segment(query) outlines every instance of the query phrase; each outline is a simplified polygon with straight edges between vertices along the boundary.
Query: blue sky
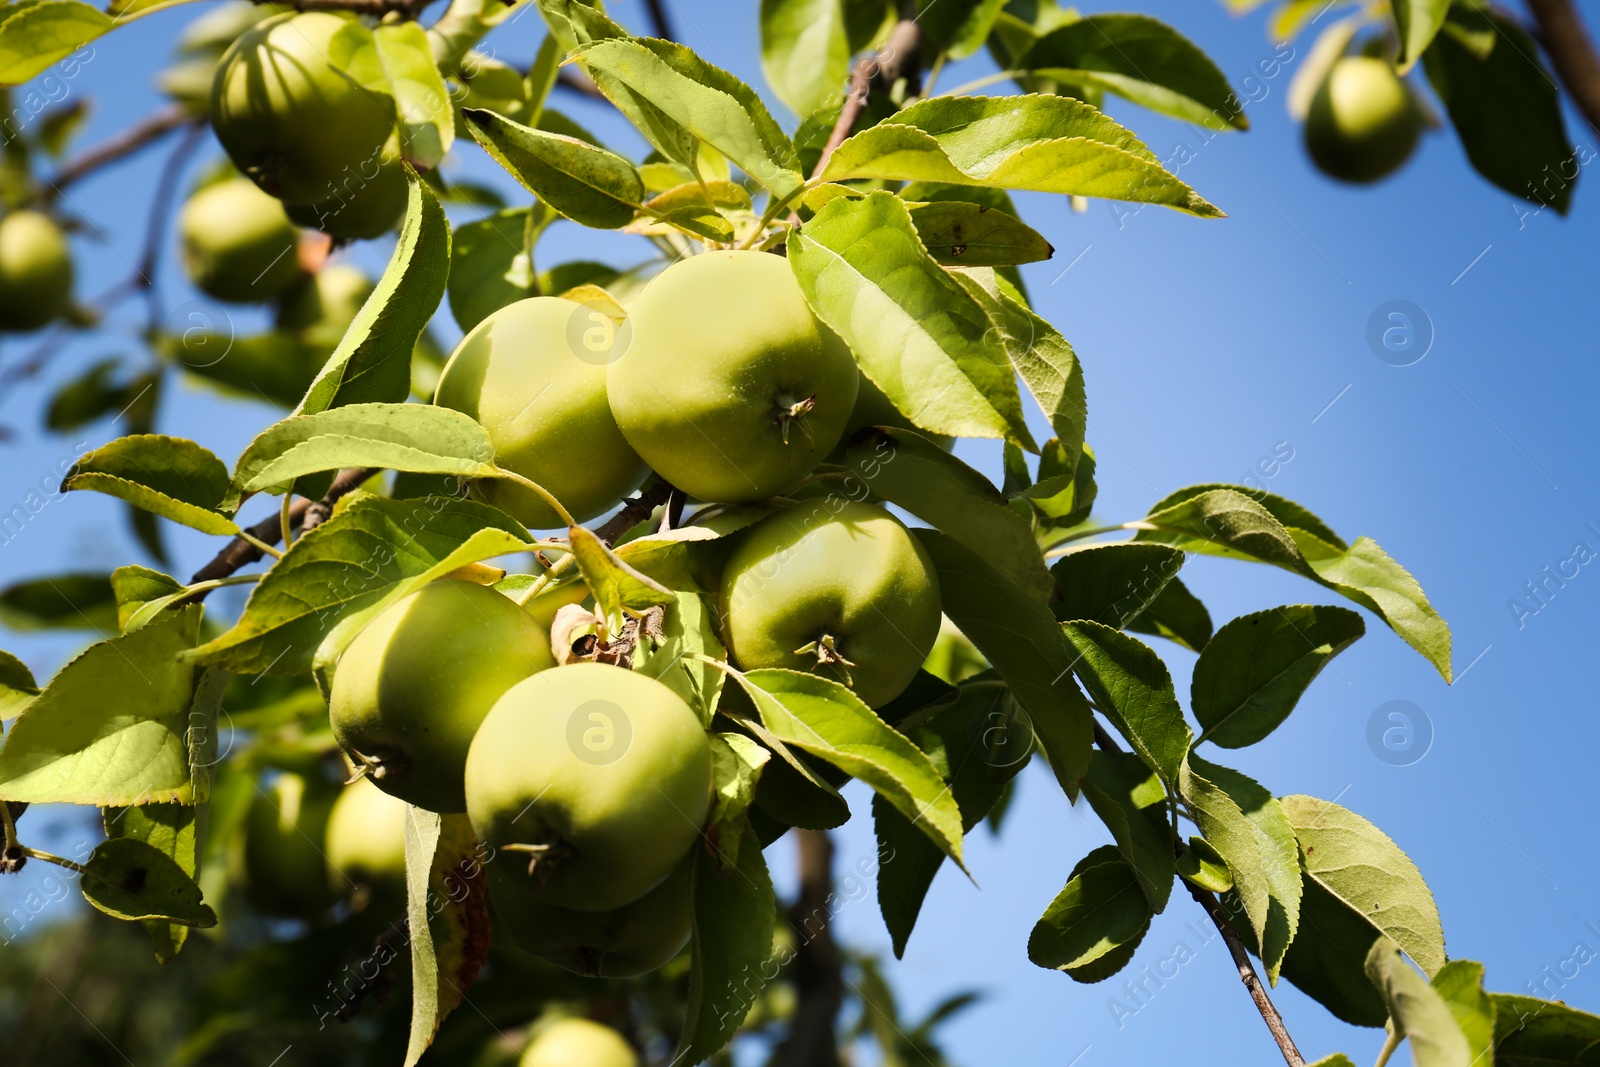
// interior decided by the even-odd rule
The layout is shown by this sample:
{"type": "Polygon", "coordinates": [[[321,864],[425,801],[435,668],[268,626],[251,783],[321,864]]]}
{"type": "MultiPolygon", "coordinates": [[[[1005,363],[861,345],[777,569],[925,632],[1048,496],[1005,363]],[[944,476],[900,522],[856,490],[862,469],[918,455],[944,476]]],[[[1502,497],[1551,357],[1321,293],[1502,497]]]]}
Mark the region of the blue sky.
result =
{"type": "MultiPolygon", "coordinates": [[[[1243,91],[1253,131],[1212,137],[1115,100],[1107,108],[1163,156],[1185,158],[1180,175],[1230,216],[1206,222],[1154,207],[1135,213],[1099,201],[1075,215],[1061,197],[1021,196],[1023,215],[1055,244],[1055,260],[1023,268],[1036,307],[1071,340],[1084,364],[1100,475],[1099,518],[1120,522],[1183,484],[1245,480],[1263,458],[1280,460],[1264,487],[1310,506],[1346,538],[1371,535],[1419,579],[1454,630],[1457,684],[1449,686],[1380,623],[1320,678],[1282,729],[1231,761],[1278,793],[1334,798],[1382,826],[1417,862],[1437,896],[1451,956],[1484,960],[1491,989],[1518,991],[1565,966],[1563,1000],[1600,1010],[1600,966],[1569,963],[1579,942],[1600,952],[1591,760],[1600,749],[1590,681],[1600,594],[1600,564],[1581,565],[1537,605],[1524,588],[1574,556],[1578,542],[1600,554],[1600,495],[1593,398],[1600,383],[1600,265],[1594,257],[1595,177],[1582,174],[1570,217],[1536,212],[1476,177],[1451,133],[1434,132],[1399,176],[1374,188],[1339,187],[1311,170],[1283,101],[1308,39],[1287,59],[1268,41],[1261,17],[1230,18],[1220,4],[1153,0],[1137,8],[1168,20],[1201,44],[1243,91]],[[1396,299],[1416,305],[1433,336],[1425,357],[1406,367],[1380,361],[1367,341],[1369,319],[1396,299]],[[1422,759],[1395,767],[1368,746],[1369,720],[1391,701],[1409,701],[1433,738],[1422,759]]],[[[957,1063],[1086,1066],[1164,1059],[1203,1041],[1207,1060],[1271,1063],[1277,1053],[1198,908],[1176,896],[1122,977],[1086,987],[1026,961],[1026,934],[1079,858],[1107,836],[1036,767],[1027,772],[1003,836],[973,835],[968,860],[981,890],[947,868],[935,884],[905,958],[890,973],[911,1018],[955,989],[978,988],[986,997],[946,1031],[957,1063]],[[1171,957],[1180,940],[1194,955],[1142,1005],[1121,994],[1122,980],[1171,957]]],[[[16,433],[0,466],[0,502],[19,501],[59,460],[114,434],[105,423],[62,438],[37,424],[41,398],[100,355],[137,351],[142,309],[130,303],[98,334],[59,353],[43,377],[0,398],[0,421],[16,433]]],[[[0,551],[0,580],[113,566],[138,557],[115,506],[78,493],[54,500],[0,551]]],[[[140,21],[102,40],[69,89],[96,101],[87,139],[98,139],[159,105],[150,78],[190,8],[140,21]]],[[[116,283],[139,248],[158,161],[152,155],[84,182],[71,196],[106,239],[79,238],[82,295],[116,283]]],[[[1183,573],[1218,622],[1279,603],[1331,603],[1327,592],[1279,571],[1226,561],[1196,560],[1183,573]]],[[[759,86],[755,5],[670,0],[681,40],[759,86]]],[[[185,387],[165,398],[161,421],[230,459],[274,414],[185,387]]],[[[1346,1027],[1284,983],[1274,994],[1308,1060],[1339,1050],[1370,1061],[1382,1034],[1346,1027]]],[[[539,249],[544,266],[573,256],[627,263],[638,244],[561,223],[539,249]]],[[[77,647],[69,637],[5,634],[5,646],[46,675],[77,647]]],[[[842,909],[838,928],[853,945],[889,950],[871,895],[842,909]]],[[[857,817],[840,835],[841,868],[873,853],[866,795],[850,794],[857,817]]],[[[636,144],[601,107],[564,97],[558,105],[618,146],[636,144]]],[[[525,63],[539,40],[531,15],[491,40],[503,58],[525,63]]],[[[462,146],[453,167],[521,195],[473,146],[462,146]]],[[[215,550],[205,536],[176,533],[177,573],[188,574],[215,550]]],[[[190,297],[167,248],[160,290],[168,310],[190,297]]],[[[377,271],[388,253],[380,241],[345,254],[377,271]]],[[[1163,645],[1183,695],[1193,657],[1163,645]]],[[[1568,134],[1594,158],[1595,133],[1570,113],[1568,134]]],[[[946,86],[989,72],[983,58],[944,73],[946,86]]],[[[963,444],[961,454],[995,472],[997,448],[963,444]]],[[[23,359],[30,343],[0,340],[0,367],[23,359]]],[[[641,0],[616,0],[614,14],[642,28],[641,0]]],[[[770,855],[780,880],[793,872],[785,844],[770,855]]],[[[252,312],[232,312],[241,332],[261,325],[252,312]]],[[[22,891],[18,881],[0,888],[0,905],[22,891]]]]}

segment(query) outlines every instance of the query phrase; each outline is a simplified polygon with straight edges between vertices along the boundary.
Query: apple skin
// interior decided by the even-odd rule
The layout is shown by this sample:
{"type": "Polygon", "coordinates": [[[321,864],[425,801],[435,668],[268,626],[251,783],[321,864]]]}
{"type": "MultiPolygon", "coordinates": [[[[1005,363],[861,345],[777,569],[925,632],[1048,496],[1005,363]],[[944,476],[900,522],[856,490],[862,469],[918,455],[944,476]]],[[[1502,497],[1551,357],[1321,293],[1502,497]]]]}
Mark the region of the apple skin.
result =
{"type": "Polygon", "coordinates": [[[639,1060],[635,1052],[621,1036],[609,1028],[586,1019],[568,1018],[554,1023],[540,1030],[521,1057],[518,1067],[639,1067],[639,1060]]]}
{"type": "Polygon", "coordinates": [[[744,669],[777,668],[810,671],[850,685],[869,707],[881,707],[899,694],[915,675],[936,642],[942,620],[937,576],[922,547],[890,512],[870,504],[807,502],[769,517],[747,531],[725,564],[719,602],[723,635],[732,658],[744,669]],[[826,637],[848,664],[823,665],[815,651],[797,651],[826,637]]]}
{"type": "Polygon", "coordinates": [[[764,499],[792,486],[829,454],[841,438],[856,401],[859,375],[848,347],[812,313],[784,257],[749,251],[712,251],[674,263],[648,284],[629,310],[632,343],[608,368],[608,390],[618,426],[645,462],[673,485],[701,500],[736,503],[764,499]],[[811,400],[810,411],[791,420],[779,416],[786,407],[811,400]]]}
{"type": "Polygon", "coordinates": [[[70,306],[74,277],[74,267],[67,239],[60,226],[47,216],[34,211],[19,210],[0,215],[0,332],[27,332],[41,328],[62,315],[70,306]]]}
{"type": "Polygon", "coordinates": [[[330,349],[336,346],[373,290],[375,285],[362,269],[346,264],[329,264],[284,294],[278,309],[275,325],[278,329],[295,334],[308,344],[330,349]]]}
{"type": "Polygon", "coordinates": [[[496,864],[545,903],[587,911],[613,910],[638,900],[668,876],[698,839],[710,806],[711,772],[709,744],[697,714],[675,693],[659,681],[618,667],[585,661],[546,670],[513,686],[496,704],[474,738],[466,766],[467,811],[477,838],[496,850],[496,864]],[[550,846],[551,854],[530,873],[524,855],[507,845],[550,846]]]}
{"type": "MultiPolygon", "coordinates": [[[[655,971],[674,957],[687,943],[692,932],[692,890],[693,860],[692,853],[660,884],[632,903],[611,911],[584,911],[540,902],[537,891],[507,863],[487,864],[489,891],[499,929],[505,931],[519,948],[575,973],[591,977],[628,978],[655,971]]],[[[514,853],[500,857],[520,868],[514,853]]]]}
{"type": "MultiPolygon", "coordinates": [[[[212,91],[211,116],[215,134],[237,167],[268,193],[288,203],[321,203],[335,196],[353,176],[372,177],[397,121],[391,99],[359,86],[336,69],[329,57],[334,36],[353,22],[330,12],[306,12],[269,18],[241,34],[219,63],[212,91]]],[[[365,31],[358,27],[347,32],[356,38],[365,31]]]]}
{"type": "Polygon", "coordinates": [[[1385,60],[1362,56],[1347,56],[1338,60],[1313,98],[1304,126],[1305,147],[1316,166],[1331,177],[1351,183],[1373,183],[1396,171],[1413,153],[1423,128],[1423,116],[1408,88],[1385,60]]]}
{"type": "MultiPolygon", "coordinates": [[[[588,325],[589,307],[557,297],[537,297],[515,302],[490,314],[463,338],[442,372],[434,403],[469,414],[484,427],[495,449],[496,463],[537,483],[558,498],[578,523],[608,511],[640,484],[649,471],[618,428],[607,398],[608,380],[604,364],[575,355],[569,331],[588,325]]],[[[565,526],[543,498],[508,479],[474,482],[472,492],[535,530],[565,526]]]]}
{"type": "Polygon", "coordinates": [[[376,238],[393,229],[400,221],[408,203],[408,184],[404,170],[398,158],[386,152],[379,160],[375,172],[369,165],[360,173],[342,179],[334,195],[316,203],[287,205],[289,217],[298,224],[320,230],[341,241],[349,241],[376,238]]]}
{"type": "Polygon", "coordinates": [[[385,609],[355,637],[338,661],[330,693],[330,719],[336,739],[357,763],[375,761],[369,776],[377,787],[413,805],[442,813],[466,811],[463,774],[472,737],[495,702],[516,683],[538,671],[554,666],[546,633],[516,602],[491,588],[468,581],[447,579],[434,581],[385,609]]]}
{"type": "Polygon", "coordinates": [[[246,899],[261,912],[278,917],[313,918],[332,904],[334,898],[329,889],[328,866],[324,856],[330,812],[340,789],[333,783],[318,778],[285,771],[255,793],[246,815],[241,859],[246,899]]]}
{"type": "Polygon", "coordinates": [[[185,204],[178,219],[183,261],[189,276],[199,290],[220,300],[238,303],[261,303],[282,295],[304,277],[296,253],[298,234],[280,203],[243,178],[221,181],[198,190],[185,204]]]}
{"type": "Polygon", "coordinates": [[[404,844],[406,804],[382,791],[364,777],[340,789],[327,819],[326,852],[329,884],[334,893],[344,898],[355,894],[366,896],[368,907],[388,912],[404,907],[406,896],[406,874],[404,844]]]}

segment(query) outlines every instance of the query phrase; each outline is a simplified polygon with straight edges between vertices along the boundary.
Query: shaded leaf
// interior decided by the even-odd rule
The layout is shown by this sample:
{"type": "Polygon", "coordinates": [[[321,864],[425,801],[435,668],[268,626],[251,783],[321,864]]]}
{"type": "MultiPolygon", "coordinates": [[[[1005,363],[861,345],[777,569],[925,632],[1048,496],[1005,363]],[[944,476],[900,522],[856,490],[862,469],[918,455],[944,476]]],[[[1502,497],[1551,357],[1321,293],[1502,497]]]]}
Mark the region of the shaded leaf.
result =
{"type": "Polygon", "coordinates": [[[1390,7],[1398,30],[1399,52],[1397,59],[1400,73],[1405,73],[1427,50],[1442,26],[1452,5],[1450,0],[1396,0],[1390,7]]]}
{"type": "Polygon", "coordinates": [[[612,152],[577,139],[530,128],[490,111],[465,109],[471,133],[492,157],[525,187],[551,207],[583,225],[605,229],[616,229],[631,223],[644,197],[644,188],[632,163],[612,152]]]}
{"type": "Polygon", "coordinates": [[[40,691],[32,673],[24,663],[12,654],[0,650],[0,719],[9,719],[20,713],[40,691]]]}
{"type": "Polygon", "coordinates": [[[574,526],[569,530],[571,547],[584,581],[594,597],[597,609],[614,630],[622,625],[624,607],[643,611],[652,605],[674,604],[677,598],[673,591],[636,570],[620,558],[591,531],[581,526],[574,526]]]}
{"type": "MultiPolygon", "coordinates": [[[[1387,938],[1380,938],[1372,946],[1365,960],[1365,972],[1387,1005],[1394,1032],[1410,1041],[1412,1058],[1416,1067],[1472,1067],[1472,1052],[1449,1006],[1436,989],[1406,961],[1399,947],[1387,938]]],[[[1492,1017],[1489,1028],[1492,1033],[1492,1017]]]]}
{"type": "Polygon", "coordinates": [[[533,247],[550,219],[550,213],[538,206],[511,209],[456,227],[453,235],[448,291],[451,313],[464,333],[503,306],[541,293],[534,266],[533,247]]]}
{"type": "Polygon", "coordinates": [[[63,490],[94,490],[115,497],[156,514],[213,535],[233,535],[240,529],[234,521],[216,510],[228,489],[228,469],[214,454],[192,441],[163,435],[140,434],[121,437],[79,458],[62,483],[63,490]]]}
{"type": "Polygon", "coordinates": [[[1135,638],[1093,622],[1067,622],[1061,628],[1078,656],[1071,667],[1100,709],[1152,770],[1157,771],[1170,794],[1178,792],[1179,772],[1193,737],[1176,699],[1169,671],[1154,651],[1135,638]]]}
{"type": "Polygon", "coordinates": [[[924,245],[935,260],[945,265],[975,267],[1016,265],[1049,259],[1055,251],[1047,240],[1034,229],[1008,213],[976,203],[956,201],[909,204],[912,221],[924,245]]]}
{"type": "Polygon", "coordinates": [[[1495,1010],[1495,1042],[1494,1062],[1497,1067],[1590,1067],[1600,1046],[1600,1017],[1551,1001],[1515,994],[1490,994],[1495,1010]]]}
{"type": "Polygon", "coordinates": [[[1038,966],[1062,970],[1081,981],[1095,981],[1107,976],[1099,973],[1081,974],[1083,969],[1126,945],[1138,943],[1148,926],[1152,913],[1133,869],[1113,847],[1103,845],[1084,858],[1030,933],[1028,945],[1029,959],[1038,966]]]}
{"type": "Polygon", "coordinates": [[[1153,914],[1163,911],[1170,896],[1175,870],[1175,856],[1171,827],[1168,820],[1167,795],[1159,779],[1136,753],[1097,751],[1092,756],[1084,788],[1085,797],[1115,839],[1118,850],[1135,873],[1153,914]]]}
{"type": "Polygon", "coordinates": [[[112,838],[100,843],[89,858],[79,884],[86,900],[102,912],[126,920],[161,920],[191,927],[208,928],[216,925],[216,914],[203,902],[200,889],[173,858],[149,844],[133,838],[112,838]]]}
{"type": "Polygon", "coordinates": [[[117,625],[115,598],[108,575],[98,573],[69,573],[25,580],[0,590],[0,622],[12,629],[26,631],[46,629],[88,629],[106,633],[115,632],[117,625]]]}
{"type": "Polygon", "coordinates": [[[1166,585],[1144,612],[1127,622],[1124,628],[1130,631],[1164,637],[1194,652],[1201,652],[1212,637],[1212,622],[1205,605],[1175,576],[1166,585]]]}
{"type": "Polygon", "coordinates": [[[1051,605],[1057,619],[1093,621],[1114,629],[1121,629],[1152,606],[1173,579],[1185,560],[1183,553],[1165,546],[1133,544],[1112,544],[1085,548],[1061,557],[1050,569],[1062,598],[1051,605]]]}

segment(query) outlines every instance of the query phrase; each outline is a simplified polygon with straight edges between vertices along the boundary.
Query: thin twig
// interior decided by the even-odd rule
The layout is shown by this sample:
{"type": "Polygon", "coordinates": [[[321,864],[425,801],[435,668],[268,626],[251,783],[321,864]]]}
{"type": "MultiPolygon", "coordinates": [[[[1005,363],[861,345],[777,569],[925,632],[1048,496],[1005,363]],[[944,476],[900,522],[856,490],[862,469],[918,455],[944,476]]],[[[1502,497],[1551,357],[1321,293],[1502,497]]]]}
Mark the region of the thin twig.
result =
{"type": "Polygon", "coordinates": [[[854,131],[856,125],[864,113],[873,91],[888,91],[902,78],[908,79],[909,94],[914,96],[920,76],[920,53],[923,36],[920,24],[912,17],[903,17],[894,27],[884,45],[875,55],[861,57],[851,69],[849,88],[838,119],[820,156],[812,176],[820,175],[834,152],[854,131]]]}
{"type": "Polygon", "coordinates": [[[1537,37],[1551,59],[1556,72],[1576,106],[1594,129],[1600,132],[1600,58],[1571,0],[1527,0],[1529,9],[1537,26],[1537,37]]]}
{"type": "MultiPolygon", "coordinates": [[[[1213,894],[1185,880],[1180,878],[1194,899],[1200,904],[1221,934],[1238,969],[1239,975],[1286,1061],[1287,1067],[1305,1067],[1305,1062],[1288,1031],[1278,1010],[1269,997],[1225,909],[1213,894]]],[[[1102,751],[1119,753],[1123,751],[1114,738],[1098,720],[1092,720],[1095,743],[1102,751]]]]}
{"type": "Polygon", "coordinates": [[[136,270],[136,279],[146,292],[149,325],[152,331],[158,329],[162,317],[158,292],[155,284],[161,251],[183,171],[193,153],[200,145],[207,128],[205,120],[194,120],[183,138],[171,153],[163,166],[152,201],[147,232],[142,255],[136,270]]]}
{"type": "Polygon", "coordinates": [[[639,494],[627,501],[618,513],[595,530],[596,536],[608,545],[632,528],[650,517],[656,507],[666,502],[673,493],[673,487],[658,477],[639,494]]]}
{"type": "MultiPolygon", "coordinates": [[[[324,498],[314,502],[302,498],[295,501],[288,511],[291,525],[298,524],[303,534],[324,521],[336,502],[377,473],[375,468],[348,468],[338,472],[324,498]]],[[[194,585],[223,578],[263,558],[263,551],[243,538],[235,537],[214,558],[191,577],[189,585],[194,585]]],[[[283,540],[283,528],[280,514],[275,513],[245,531],[256,539],[273,546],[283,540]]],[[[209,590],[199,590],[188,598],[189,602],[199,602],[209,590]]]]}
{"type": "Polygon", "coordinates": [[[662,0],[646,0],[646,5],[656,37],[665,40],[676,40],[674,32],[664,7],[662,0]]]}
{"type": "Polygon", "coordinates": [[[103,167],[126,158],[183,126],[197,121],[194,114],[186,108],[174,106],[157,112],[129,128],[67,161],[48,181],[40,196],[52,201],[61,191],[103,167]]]}

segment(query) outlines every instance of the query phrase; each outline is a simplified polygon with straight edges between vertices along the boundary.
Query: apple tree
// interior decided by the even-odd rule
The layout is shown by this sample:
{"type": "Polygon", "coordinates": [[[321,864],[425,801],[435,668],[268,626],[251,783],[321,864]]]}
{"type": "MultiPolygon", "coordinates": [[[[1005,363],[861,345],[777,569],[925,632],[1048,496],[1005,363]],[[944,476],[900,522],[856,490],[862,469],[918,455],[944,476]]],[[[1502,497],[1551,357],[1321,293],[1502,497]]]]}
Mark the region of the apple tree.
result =
{"type": "MultiPolygon", "coordinates": [[[[183,1017],[186,1062],[272,1056],[271,1033],[317,1062],[733,1063],[737,1049],[771,1047],[778,1065],[837,1064],[841,1046],[872,1040],[887,1062],[942,1061],[936,1030],[960,997],[920,1022],[890,1017],[889,968],[829,935],[830,831],[852,817],[840,788],[853,779],[871,789],[878,903],[898,954],[943,863],[965,870],[964,837],[1003,815],[1012,778],[1035,758],[1114,838],[1082,858],[1016,958],[1088,984],[1116,976],[1167,907],[1198,907],[1226,941],[1246,995],[1287,1064],[1304,1064],[1270,996],[1280,979],[1430,1065],[1590,1063],[1600,1019],[1558,1003],[1486,991],[1480,964],[1448,957],[1431,890],[1397,841],[1333,799],[1274,794],[1227,763],[1283,723],[1321,670],[1376,622],[1451,680],[1451,634],[1414,577],[1368,536],[1345,537],[1300,504],[1244,485],[1194,484],[1116,522],[1098,516],[1083,369],[1068,339],[1033,310],[1018,267],[1053,255],[1013,203],[1014,190],[1155,205],[1219,226],[1225,214],[1099,107],[1110,93],[1219,136],[1248,127],[1241,95],[1178,29],[1139,13],[1083,15],[1047,0],[765,0],[758,10],[767,87],[802,120],[785,130],[753,87],[674,41],[660,3],[647,37],[581,0],[453,0],[425,27],[428,0],[324,0],[208,8],[178,38],[160,81],[172,106],[103,145],[61,158],[83,108],[51,105],[48,86],[121,25],[176,3],[15,0],[0,7],[0,84],[10,85],[0,195],[0,331],[43,333],[25,371],[114,305],[143,293],[153,304],[143,369],[97,362],[54,396],[48,424],[74,427],[119,409],[125,433],[66,464],[60,488],[124,502],[148,557],[103,574],[27,580],[0,592],[10,618],[103,632],[46,682],[1,653],[3,871],[54,864],[115,927],[98,946],[107,962],[149,954],[169,965],[140,1002],[183,1017]],[[125,286],[75,302],[64,190],[88,172],[176,136],[151,212],[149,250],[125,286]],[[284,409],[231,463],[159,420],[155,396],[174,379],[270,400],[284,409]],[[1179,575],[1194,553],[1279,568],[1303,578],[1308,599],[1217,624],[1179,575]],[[216,300],[265,308],[272,328],[249,338],[165,326],[153,300],[160,245],[174,231],[192,285],[216,300]],[[636,236],[638,264],[546,263],[540,237],[558,222],[636,236]],[[558,91],[604,99],[652,146],[643,160],[621,155],[557,109],[558,91]],[[104,835],[77,856],[53,854],[32,832],[47,805],[97,807],[104,835]],[[528,192],[516,204],[440,170],[447,154],[481,150],[528,192]],[[173,523],[218,539],[215,558],[185,580],[167,573],[173,523]],[[764,851],[786,836],[800,841],[801,889],[781,910],[764,851]],[[377,280],[329,254],[394,231],[392,254],[377,280]],[[539,26],[528,70],[497,59],[486,41],[539,26]],[[1002,463],[985,473],[952,453],[959,437],[1002,442],[1002,463]],[[1199,654],[1186,700],[1157,652],[1167,642],[1199,654]],[[175,203],[181,176],[210,133],[224,150],[175,203]],[[999,71],[947,90],[953,69],[986,50],[999,71]],[[249,586],[237,616],[210,610],[209,593],[249,586]],[[442,312],[465,334],[447,355],[428,329],[442,312]],[[841,1030],[844,970],[863,1009],[841,1030]]],[[[1479,172],[1519,197],[1565,210],[1577,165],[1536,40],[1509,15],[1477,0],[1398,0],[1361,7],[1321,28],[1291,95],[1314,163],[1344,181],[1375,181],[1404,163],[1435,111],[1407,70],[1419,62],[1479,172]]],[[[1539,39],[1579,108],[1597,116],[1593,57],[1565,0],[1534,0],[1539,39]]],[[[1292,2],[1274,12],[1273,33],[1289,40],[1334,6],[1292,2]]],[[[32,973],[62,934],[46,929],[20,947],[11,975],[32,973]]]]}

